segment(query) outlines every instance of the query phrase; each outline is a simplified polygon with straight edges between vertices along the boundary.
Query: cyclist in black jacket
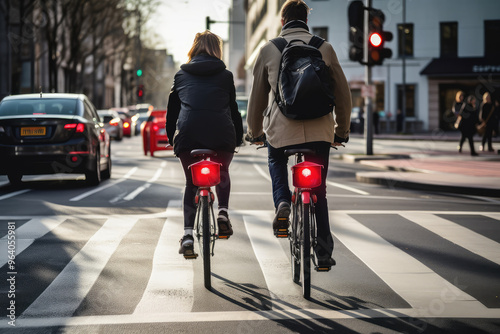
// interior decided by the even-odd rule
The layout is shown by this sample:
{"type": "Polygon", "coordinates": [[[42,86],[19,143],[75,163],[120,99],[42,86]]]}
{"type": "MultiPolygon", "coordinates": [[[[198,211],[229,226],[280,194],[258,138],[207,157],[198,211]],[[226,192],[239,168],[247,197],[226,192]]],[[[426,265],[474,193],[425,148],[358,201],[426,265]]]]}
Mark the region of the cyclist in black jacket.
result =
{"type": "Polygon", "coordinates": [[[191,172],[187,167],[198,160],[190,155],[191,150],[203,148],[215,150],[218,155],[211,160],[221,163],[221,183],[216,188],[219,207],[218,221],[219,235],[232,235],[233,231],[228,215],[228,209],[230,189],[229,165],[232,160],[235,148],[242,143],[243,132],[242,119],[237,106],[234,82],[232,73],[227,70],[222,59],[222,40],[216,34],[206,31],[196,35],[193,45],[188,54],[189,61],[182,65],[180,70],[176,73],[170,95],[167,109],[166,126],[169,143],[173,145],[175,155],[179,157],[185,172],[186,182],[183,204],[185,233],[181,241],[180,254],[193,249],[193,231],[196,209],[194,199],[197,189],[192,182],[191,172]]]}

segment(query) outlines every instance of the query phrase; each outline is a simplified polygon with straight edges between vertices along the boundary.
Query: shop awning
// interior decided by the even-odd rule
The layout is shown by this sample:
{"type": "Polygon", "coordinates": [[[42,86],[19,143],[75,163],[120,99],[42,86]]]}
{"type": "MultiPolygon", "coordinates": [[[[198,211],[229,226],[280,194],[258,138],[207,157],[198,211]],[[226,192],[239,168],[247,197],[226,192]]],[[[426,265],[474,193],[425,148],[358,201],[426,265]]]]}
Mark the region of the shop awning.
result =
{"type": "Polygon", "coordinates": [[[467,76],[490,75],[488,74],[496,75],[500,75],[500,59],[484,58],[434,58],[420,73],[421,75],[436,76],[467,76]]]}

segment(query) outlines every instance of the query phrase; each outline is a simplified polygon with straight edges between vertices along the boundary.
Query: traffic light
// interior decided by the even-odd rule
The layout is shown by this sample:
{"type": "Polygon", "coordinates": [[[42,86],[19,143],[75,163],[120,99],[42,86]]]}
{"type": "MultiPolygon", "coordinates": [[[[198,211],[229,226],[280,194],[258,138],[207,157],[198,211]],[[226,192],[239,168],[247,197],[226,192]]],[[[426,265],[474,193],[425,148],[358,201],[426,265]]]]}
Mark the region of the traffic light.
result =
{"type": "Polygon", "coordinates": [[[384,47],[384,43],[392,40],[393,36],[392,32],[384,31],[383,28],[383,24],[385,20],[385,16],[381,10],[370,8],[369,11],[369,23],[368,46],[368,66],[378,65],[382,65],[384,59],[392,57],[392,50],[384,47]]]}
{"type": "Polygon", "coordinates": [[[137,91],[137,97],[139,102],[143,102],[142,101],[144,97],[144,85],[139,85],[137,91]]]}
{"type": "Polygon", "coordinates": [[[349,42],[350,40],[349,56],[350,60],[359,62],[363,65],[364,48],[365,44],[364,39],[364,10],[365,8],[362,1],[352,1],[348,8],[349,30],[349,42]]]}
{"type": "Polygon", "coordinates": [[[142,69],[138,69],[136,72],[137,76],[140,77],[141,77],[143,73],[142,69]]]}

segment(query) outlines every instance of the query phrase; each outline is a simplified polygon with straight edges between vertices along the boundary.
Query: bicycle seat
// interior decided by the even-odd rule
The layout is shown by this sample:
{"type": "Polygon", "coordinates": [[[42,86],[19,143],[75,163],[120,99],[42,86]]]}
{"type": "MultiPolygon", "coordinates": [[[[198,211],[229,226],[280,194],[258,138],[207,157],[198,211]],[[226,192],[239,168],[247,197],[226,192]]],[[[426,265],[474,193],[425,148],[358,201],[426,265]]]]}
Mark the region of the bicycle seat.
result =
{"type": "Polygon", "coordinates": [[[286,149],[284,152],[285,155],[288,156],[294,155],[299,153],[305,155],[315,155],[316,153],[314,150],[306,148],[294,148],[290,149],[286,149]]]}
{"type": "Polygon", "coordinates": [[[190,152],[191,156],[196,157],[202,157],[217,156],[217,152],[209,149],[195,149],[190,152]]]}

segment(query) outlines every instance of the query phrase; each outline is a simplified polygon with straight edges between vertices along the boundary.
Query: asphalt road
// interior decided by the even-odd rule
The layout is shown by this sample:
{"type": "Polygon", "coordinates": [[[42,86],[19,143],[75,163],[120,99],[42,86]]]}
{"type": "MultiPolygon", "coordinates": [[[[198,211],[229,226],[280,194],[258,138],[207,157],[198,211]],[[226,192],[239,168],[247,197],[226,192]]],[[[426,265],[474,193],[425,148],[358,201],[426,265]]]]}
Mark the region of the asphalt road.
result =
{"type": "MultiPolygon", "coordinates": [[[[273,237],[270,223],[274,212],[265,151],[248,146],[242,147],[231,164],[232,191],[230,203],[230,215],[235,233],[230,239],[217,241],[212,271],[213,292],[203,288],[201,259],[188,261],[177,253],[183,226],[181,203],[184,178],[180,164],[171,152],[159,152],[154,158],[142,154],[140,136],[113,143],[113,177],[97,187],[86,187],[82,175],[24,177],[22,187],[12,187],[4,176],[0,176],[0,292],[1,332],[41,333],[45,332],[168,333],[290,333],[294,332],[387,333],[495,333],[500,325],[500,208],[498,199],[394,189],[356,182],[355,172],[376,169],[368,166],[347,163],[338,159],[341,152],[332,152],[328,183],[328,198],[337,265],[328,273],[313,273],[311,300],[303,300],[300,286],[291,281],[288,241],[273,237]],[[9,245],[14,245],[16,253],[9,253],[9,245]]],[[[375,145],[377,151],[418,149],[412,143],[384,141],[375,145]]],[[[353,153],[363,151],[363,140],[354,139],[342,150],[353,153]]]]}

